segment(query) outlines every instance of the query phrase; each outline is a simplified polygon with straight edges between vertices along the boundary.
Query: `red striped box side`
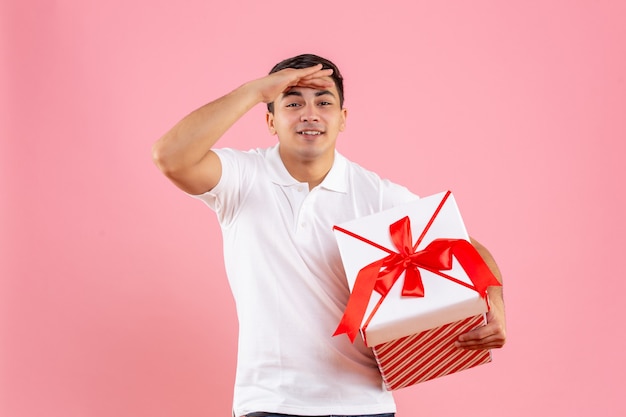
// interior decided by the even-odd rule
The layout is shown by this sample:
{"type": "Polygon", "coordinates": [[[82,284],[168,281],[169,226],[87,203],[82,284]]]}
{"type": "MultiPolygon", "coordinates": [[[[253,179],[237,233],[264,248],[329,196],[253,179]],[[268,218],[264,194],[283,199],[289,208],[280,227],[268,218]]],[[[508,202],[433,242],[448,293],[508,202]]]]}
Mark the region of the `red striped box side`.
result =
{"type": "Polygon", "coordinates": [[[472,317],[391,341],[375,346],[373,350],[385,384],[388,390],[395,390],[487,363],[491,361],[491,353],[487,350],[470,350],[460,349],[454,346],[454,342],[459,335],[475,328],[485,323],[484,315],[480,314],[472,317]]]}

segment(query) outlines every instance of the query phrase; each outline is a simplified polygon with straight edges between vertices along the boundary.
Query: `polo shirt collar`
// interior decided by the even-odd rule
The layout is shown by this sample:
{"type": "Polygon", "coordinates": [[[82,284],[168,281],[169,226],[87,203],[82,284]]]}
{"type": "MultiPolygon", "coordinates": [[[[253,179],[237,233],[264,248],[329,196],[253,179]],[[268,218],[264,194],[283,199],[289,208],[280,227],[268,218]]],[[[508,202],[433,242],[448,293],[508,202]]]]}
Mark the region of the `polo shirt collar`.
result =
{"type": "MultiPolygon", "coordinates": [[[[345,158],[335,150],[335,155],[333,165],[327,175],[319,186],[332,191],[341,192],[347,192],[347,181],[346,176],[347,162],[345,158]]],[[[269,173],[271,181],[282,186],[290,186],[300,184],[300,182],[293,178],[284,165],[280,157],[278,148],[278,144],[269,149],[267,156],[267,160],[269,169],[269,173]]]]}

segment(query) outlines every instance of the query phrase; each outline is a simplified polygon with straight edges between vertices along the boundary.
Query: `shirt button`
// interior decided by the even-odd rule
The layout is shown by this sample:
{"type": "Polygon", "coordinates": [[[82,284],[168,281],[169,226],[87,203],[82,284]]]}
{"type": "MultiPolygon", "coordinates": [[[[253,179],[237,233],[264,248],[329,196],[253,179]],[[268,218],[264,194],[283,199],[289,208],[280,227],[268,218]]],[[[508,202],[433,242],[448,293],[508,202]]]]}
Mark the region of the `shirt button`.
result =
{"type": "Polygon", "coordinates": [[[302,186],[298,186],[297,190],[298,192],[302,192],[304,191],[304,187],[302,186]]]}

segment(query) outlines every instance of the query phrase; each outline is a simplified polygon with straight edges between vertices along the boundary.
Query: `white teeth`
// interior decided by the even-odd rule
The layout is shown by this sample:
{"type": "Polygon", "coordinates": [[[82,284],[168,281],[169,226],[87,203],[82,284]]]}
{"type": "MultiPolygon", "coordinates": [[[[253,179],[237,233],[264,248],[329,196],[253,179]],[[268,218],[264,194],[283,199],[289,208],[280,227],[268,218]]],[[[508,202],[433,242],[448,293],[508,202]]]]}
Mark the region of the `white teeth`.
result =
{"type": "Polygon", "coordinates": [[[301,134],[310,135],[318,135],[322,133],[318,131],[317,131],[302,131],[301,134]]]}

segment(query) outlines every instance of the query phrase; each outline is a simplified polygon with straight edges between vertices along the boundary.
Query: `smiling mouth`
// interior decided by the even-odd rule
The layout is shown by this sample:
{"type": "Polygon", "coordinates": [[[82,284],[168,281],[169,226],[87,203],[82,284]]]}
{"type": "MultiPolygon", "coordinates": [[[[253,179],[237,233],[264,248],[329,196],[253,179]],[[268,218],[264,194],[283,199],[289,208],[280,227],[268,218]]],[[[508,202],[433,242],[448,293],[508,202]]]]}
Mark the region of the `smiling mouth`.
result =
{"type": "Polygon", "coordinates": [[[318,131],[313,131],[305,130],[303,131],[299,131],[298,134],[302,135],[306,135],[313,136],[320,135],[324,132],[318,131]]]}

